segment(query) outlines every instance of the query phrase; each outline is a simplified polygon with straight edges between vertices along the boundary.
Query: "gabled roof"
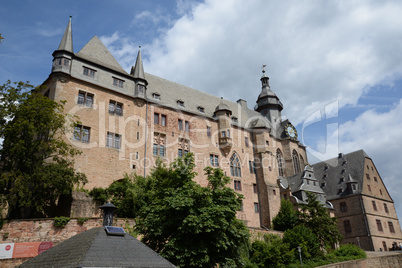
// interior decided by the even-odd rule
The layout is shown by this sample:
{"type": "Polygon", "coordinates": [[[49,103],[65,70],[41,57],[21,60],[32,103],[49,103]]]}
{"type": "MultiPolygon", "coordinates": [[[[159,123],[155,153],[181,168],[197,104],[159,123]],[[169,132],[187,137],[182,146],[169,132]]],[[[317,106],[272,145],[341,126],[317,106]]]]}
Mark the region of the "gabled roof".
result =
{"type": "Polygon", "coordinates": [[[107,67],[111,69],[122,73],[127,74],[127,73],[120,65],[96,35],[75,55],[77,56],[103,66],[107,67]]]}
{"type": "Polygon", "coordinates": [[[157,268],[168,267],[175,267],[175,266],[132,236],[127,234],[124,236],[107,235],[103,227],[98,228],[94,228],[79,234],[67,240],[31,259],[21,265],[22,268],[29,267],[153,267],[157,268]]]}
{"type": "Polygon", "coordinates": [[[364,175],[364,167],[365,157],[369,158],[367,154],[362,149],[348,154],[339,154],[339,156],[313,165],[315,176],[317,178],[321,185],[325,184],[323,188],[328,200],[336,199],[344,196],[361,193],[364,175]],[[346,191],[347,187],[347,183],[357,182],[357,190],[353,193],[346,191]]]}

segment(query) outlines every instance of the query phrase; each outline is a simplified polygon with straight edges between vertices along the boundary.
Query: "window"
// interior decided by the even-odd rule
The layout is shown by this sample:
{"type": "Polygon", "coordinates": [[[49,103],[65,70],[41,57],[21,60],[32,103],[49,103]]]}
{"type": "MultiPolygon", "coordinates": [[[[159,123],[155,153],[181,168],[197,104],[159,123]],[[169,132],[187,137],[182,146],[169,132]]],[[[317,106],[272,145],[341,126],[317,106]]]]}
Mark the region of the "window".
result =
{"type": "Polygon", "coordinates": [[[167,120],[166,115],[161,114],[157,113],[154,113],[154,124],[158,124],[158,125],[160,124],[162,126],[166,126],[167,120]]]}
{"type": "Polygon", "coordinates": [[[199,112],[204,113],[205,113],[205,108],[204,107],[198,106],[197,108],[199,112]]]}
{"type": "Polygon", "coordinates": [[[218,167],[219,165],[219,161],[217,160],[219,160],[217,155],[210,154],[210,164],[211,166],[215,166],[218,167]]]}
{"type": "Polygon", "coordinates": [[[67,67],[69,66],[70,62],[70,60],[66,58],[56,58],[54,61],[54,65],[63,65],[67,67]]]}
{"type": "Polygon", "coordinates": [[[160,94],[156,93],[152,93],[154,94],[152,95],[154,99],[159,100],[161,100],[161,98],[160,94]]]}
{"type": "Polygon", "coordinates": [[[380,188],[379,193],[380,191],[380,195],[382,195],[382,190],[380,188]]]}
{"type": "Polygon", "coordinates": [[[376,220],[378,231],[381,231],[382,233],[383,230],[381,222],[379,219],[376,220]]]}
{"type": "Polygon", "coordinates": [[[207,137],[211,137],[211,128],[207,126],[207,137]]]}
{"type": "Polygon", "coordinates": [[[349,220],[346,220],[342,223],[344,223],[344,227],[345,233],[350,233],[352,232],[351,225],[349,220]]]}
{"type": "Polygon", "coordinates": [[[377,208],[376,203],[373,199],[372,203],[374,211],[377,211],[377,208]]]}
{"type": "Polygon", "coordinates": [[[83,67],[83,75],[93,78],[94,78],[95,74],[95,70],[85,67],[83,67]]]}
{"type": "Polygon", "coordinates": [[[366,177],[369,181],[370,179],[370,178],[369,174],[366,174],[366,177]]]}
{"type": "Polygon", "coordinates": [[[237,154],[233,154],[231,158],[230,159],[230,166],[231,176],[240,177],[241,177],[241,173],[240,162],[238,157],[237,154]]]}
{"type": "Polygon", "coordinates": [[[258,203],[254,203],[254,207],[255,213],[259,213],[259,204],[258,203]]]}
{"type": "Polygon", "coordinates": [[[178,106],[184,107],[184,102],[180,100],[178,100],[177,103],[178,106]]]}
{"type": "Polygon", "coordinates": [[[369,185],[367,185],[369,191],[371,192],[371,186],[369,185]]]}
{"type": "Polygon", "coordinates": [[[140,138],[140,135],[138,131],[137,133],[137,140],[141,139],[140,138]]]}
{"type": "Polygon", "coordinates": [[[234,123],[238,123],[238,118],[236,117],[232,117],[232,122],[234,123]]]}
{"type": "Polygon", "coordinates": [[[87,106],[88,107],[92,107],[93,103],[94,95],[83,91],[79,91],[78,98],[78,99],[77,103],[81,105],[87,106]]]}
{"type": "Polygon", "coordinates": [[[277,190],[273,189],[273,195],[276,195],[276,191],[277,190]]]}
{"type": "Polygon", "coordinates": [[[73,139],[79,141],[83,142],[84,143],[89,143],[90,137],[90,127],[88,127],[80,125],[76,125],[74,128],[73,139]]]}
{"type": "Polygon", "coordinates": [[[154,133],[153,150],[153,155],[158,156],[164,157],[165,155],[165,144],[166,138],[164,134],[156,133],[154,133]]]}
{"type": "Polygon", "coordinates": [[[122,116],[123,112],[123,104],[121,103],[115,102],[117,101],[110,100],[109,105],[109,113],[111,114],[115,114],[119,116],[122,116]]]}
{"type": "Polygon", "coordinates": [[[266,140],[266,145],[269,146],[269,142],[270,141],[266,140]]]}
{"type": "Polygon", "coordinates": [[[234,189],[240,191],[242,190],[241,185],[241,181],[237,180],[234,180],[234,189]]]}
{"type": "Polygon", "coordinates": [[[178,157],[182,157],[183,155],[183,149],[178,149],[178,157]]]}
{"type": "Polygon", "coordinates": [[[386,203],[384,203],[384,211],[387,213],[389,213],[389,211],[386,203]]]}
{"type": "Polygon", "coordinates": [[[284,171],[283,173],[284,167],[284,160],[281,152],[278,148],[276,158],[277,158],[278,168],[279,176],[284,176],[284,171]]]}
{"type": "Polygon", "coordinates": [[[248,147],[249,147],[249,142],[248,137],[245,137],[245,146],[248,147]]]}
{"type": "Polygon", "coordinates": [[[253,161],[249,161],[249,169],[251,174],[256,174],[255,163],[253,161]]]}
{"type": "Polygon", "coordinates": [[[162,113],[161,118],[161,126],[166,126],[166,115],[163,115],[162,113]]]}
{"type": "Polygon", "coordinates": [[[178,129],[179,131],[183,131],[183,120],[179,119],[178,120],[178,129]]]}
{"type": "MultiPolygon", "coordinates": [[[[253,191],[254,193],[258,193],[257,184],[253,184],[253,191]]],[[[275,191],[275,190],[274,189],[274,191],[275,191]]]]}
{"type": "Polygon", "coordinates": [[[120,79],[113,77],[113,85],[118,87],[123,88],[123,85],[124,81],[120,79]]]}
{"type": "Polygon", "coordinates": [[[388,222],[389,230],[391,233],[395,233],[395,230],[392,222],[390,221],[388,222]]]}
{"type": "Polygon", "coordinates": [[[159,114],[158,113],[154,113],[154,124],[159,124],[159,114]]]}
{"type": "Polygon", "coordinates": [[[107,137],[106,146],[111,148],[120,149],[121,145],[121,135],[109,132],[107,132],[107,137]]]}
{"type": "Polygon", "coordinates": [[[292,156],[294,168],[295,175],[296,174],[300,172],[300,164],[298,155],[296,151],[294,150],[293,149],[292,156]]]}
{"type": "Polygon", "coordinates": [[[353,183],[352,186],[352,190],[355,191],[356,191],[357,187],[355,183],[353,183]]]}
{"type": "Polygon", "coordinates": [[[178,138],[178,146],[179,150],[181,150],[181,152],[179,152],[179,154],[184,155],[188,153],[189,152],[190,142],[189,140],[184,139],[180,138],[179,140],[178,138]]]}
{"type": "Polygon", "coordinates": [[[221,134],[222,139],[223,138],[226,137],[226,131],[222,131],[221,134]]]}
{"type": "Polygon", "coordinates": [[[389,250],[387,248],[386,242],[384,241],[382,241],[382,243],[384,251],[385,251],[389,250]]]}
{"type": "Polygon", "coordinates": [[[190,128],[190,125],[189,121],[185,121],[185,132],[189,132],[190,128]]]}
{"type": "Polygon", "coordinates": [[[377,177],[374,176],[374,181],[377,182],[377,177]]]}

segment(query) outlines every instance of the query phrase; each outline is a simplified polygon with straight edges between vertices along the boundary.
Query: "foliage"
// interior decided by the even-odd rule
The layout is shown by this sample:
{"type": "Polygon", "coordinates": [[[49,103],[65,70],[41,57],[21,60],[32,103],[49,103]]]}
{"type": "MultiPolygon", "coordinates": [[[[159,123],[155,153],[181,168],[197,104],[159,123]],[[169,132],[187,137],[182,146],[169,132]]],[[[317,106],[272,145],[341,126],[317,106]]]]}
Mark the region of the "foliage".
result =
{"type": "Polygon", "coordinates": [[[285,199],[281,199],[281,206],[279,212],[273,219],[273,228],[274,230],[285,231],[294,227],[298,224],[298,218],[291,202],[285,199]]]}
{"type": "Polygon", "coordinates": [[[73,157],[81,153],[65,142],[62,137],[66,130],[67,119],[63,113],[64,103],[58,103],[40,94],[41,88],[35,88],[31,85],[22,82],[14,83],[8,82],[0,87],[0,138],[4,139],[2,148],[0,150],[1,160],[0,173],[0,193],[5,199],[2,204],[8,204],[10,213],[9,217],[17,218],[22,216],[21,211],[28,211],[31,217],[45,216],[47,208],[55,205],[60,196],[71,194],[74,185],[87,182],[84,174],[76,172],[73,167],[73,157]]]}
{"type": "Polygon", "coordinates": [[[1,35],[1,32],[0,34],[0,43],[2,43],[4,39],[1,35]]]}
{"type": "Polygon", "coordinates": [[[334,245],[342,240],[342,235],[339,233],[336,218],[330,216],[327,210],[317,199],[316,195],[307,191],[308,200],[307,204],[299,204],[300,210],[298,213],[300,221],[315,234],[318,238],[323,248],[327,245],[334,245]]]}
{"type": "Polygon", "coordinates": [[[83,225],[83,224],[90,219],[83,217],[80,218],[77,218],[77,222],[79,225],[83,225]]]}
{"type": "Polygon", "coordinates": [[[351,257],[355,257],[355,259],[367,258],[366,252],[357,246],[352,244],[347,244],[345,245],[341,245],[340,248],[334,251],[329,254],[339,257],[346,257],[344,256],[351,257]]]}
{"type": "Polygon", "coordinates": [[[298,259],[299,255],[297,248],[299,245],[301,248],[302,258],[305,259],[313,258],[318,256],[322,256],[322,252],[320,250],[320,243],[316,235],[309,229],[305,226],[301,224],[292,229],[285,231],[283,239],[283,242],[289,244],[291,249],[296,249],[294,253],[295,258],[298,259]]]}
{"type": "Polygon", "coordinates": [[[105,189],[101,187],[94,187],[93,189],[89,191],[89,195],[96,201],[97,201],[103,204],[105,203],[109,200],[106,189],[105,189]]]}
{"type": "Polygon", "coordinates": [[[244,245],[248,242],[248,230],[240,220],[236,219],[236,211],[240,210],[242,197],[232,189],[225,186],[230,180],[220,169],[206,168],[205,170],[209,183],[207,187],[203,187],[192,180],[197,174],[192,170],[195,168],[193,154],[187,154],[167,167],[159,160],[149,176],[145,178],[137,176],[132,177],[126,176],[123,180],[113,183],[105,192],[112,198],[112,202],[118,207],[119,216],[137,216],[136,231],[143,236],[143,240],[148,246],[179,267],[213,267],[217,265],[221,267],[239,267],[243,266],[244,245]]]}
{"type": "Polygon", "coordinates": [[[60,217],[55,217],[54,220],[54,226],[59,228],[63,228],[67,225],[70,220],[70,219],[71,218],[62,216],[60,217]]]}
{"type": "Polygon", "coordinates": [[[256,264],[256,267],[284,267],[288,264],[292,262],[294,258],[294,249],[290,249],[289,244],[283,242],[281,238],[277,235],[271,234],[266,234],[263,241],[257,240],[252,243],[251,256],[251,262],[256,264]]]}

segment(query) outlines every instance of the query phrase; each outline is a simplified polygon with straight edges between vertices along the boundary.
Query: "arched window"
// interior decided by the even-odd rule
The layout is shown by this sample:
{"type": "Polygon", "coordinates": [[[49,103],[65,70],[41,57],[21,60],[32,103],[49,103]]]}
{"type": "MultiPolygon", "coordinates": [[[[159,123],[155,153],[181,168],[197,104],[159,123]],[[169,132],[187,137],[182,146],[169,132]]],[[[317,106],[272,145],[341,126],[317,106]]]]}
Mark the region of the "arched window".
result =
{"type": "Polygon", "coordinates": [[[240,162],[238,157],[237,154],[234,153],[230,159],[230,166],[231,176],[240,177],[241,177],[241,171],[240,162]]]}
{"type": "Polygon", "coordinates": [[[294,150],[293,149],[292,156],[294,169],[294,173],[296,174],[300,172],[300,167],[299,158],[297,152],[294,150]]]}
{"type": "Polygon", "coordinates": [[[300,166],[302,171],[303,171],[305,167],[305,163],[303,158],[300,154],[300,166]]]}
{"type": "Polygon", "coordinates": [[[276,156],[278,164],[278,168],[279,176],[283,176],[284,174],[284,165],[285,163],[281,152],[278,148],[276,156]]]}

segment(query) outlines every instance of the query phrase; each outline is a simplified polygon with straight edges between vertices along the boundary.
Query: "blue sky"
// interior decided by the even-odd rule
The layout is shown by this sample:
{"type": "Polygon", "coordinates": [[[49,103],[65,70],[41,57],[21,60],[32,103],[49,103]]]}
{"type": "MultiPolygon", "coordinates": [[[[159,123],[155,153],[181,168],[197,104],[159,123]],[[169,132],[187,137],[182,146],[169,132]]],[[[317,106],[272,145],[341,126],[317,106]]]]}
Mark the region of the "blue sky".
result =
{"type": "Polygon", "coordinates": [[[284,104],[283,114],[297,127],[300,139],[309,149],[311,162],[335,157],[340,152],[346,153],[362,149],[372,158],[395,202],[398,214],[402,217],[401,174],[402,124],[402,1],[330,1],[294,0],[278,1],[253,0],[243,1],[221,0],[192,1],[188,0],[166,1],[108,1],[104,0],[68,1],[3,1],[0,10],[0,32],[5,39],[0,46],[0,83],[23,80],[38,85],[46,79],[51,69],[52,53],[58,46],[70,15],[72,16],[74,52],[78,52],[94,35],[98,35],[125,70],[129,71],[141,44],[145,71],[182,84],[234,101],[240,98],[247,100],[249,108],[253,108],[260,90],[261,65],[265,64],[271,87],[284,104]]]}

